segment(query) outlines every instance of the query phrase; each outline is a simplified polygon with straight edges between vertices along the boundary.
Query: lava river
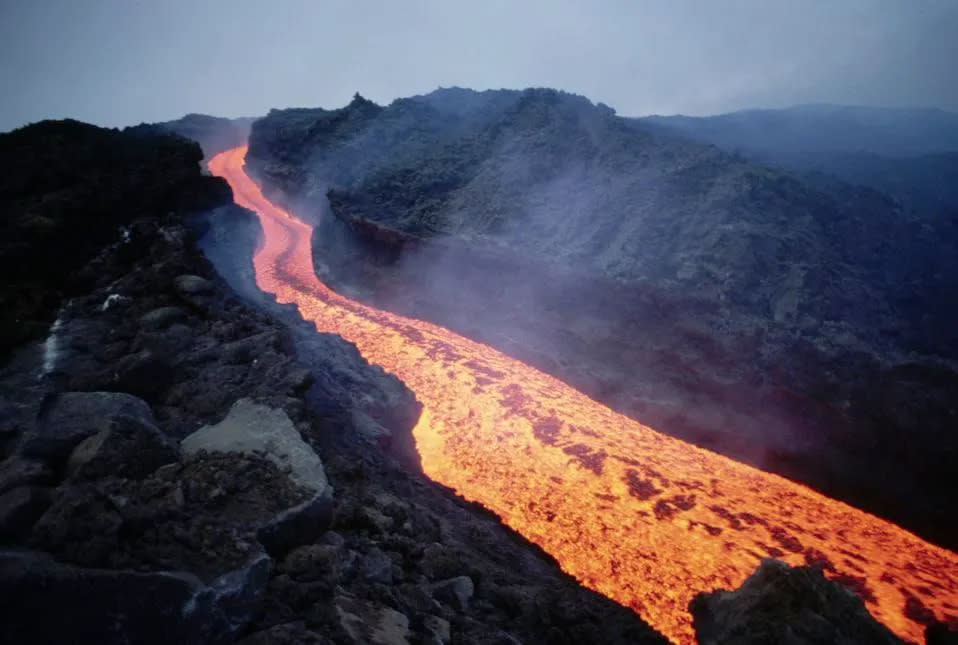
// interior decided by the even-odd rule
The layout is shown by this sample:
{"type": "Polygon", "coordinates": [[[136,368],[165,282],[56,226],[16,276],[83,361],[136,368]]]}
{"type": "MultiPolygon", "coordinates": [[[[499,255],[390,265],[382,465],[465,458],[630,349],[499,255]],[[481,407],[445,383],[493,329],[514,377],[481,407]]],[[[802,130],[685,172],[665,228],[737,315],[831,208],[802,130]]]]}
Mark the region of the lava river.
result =
{"type": "Polygon", "coordinates": [[[632,609],[672,640],[683,644],[695,640],[687,605],[697,592],[738,587],[764,557],[773,556],[794,565],[818,562],[829,576],[859,593],[872,614],[902,638],[921,643],[924,623],[931,616],[958,625],[958,556],[885,521],[799,485],[655,431],[600,404],[562,382],[500,352],[433,324],[377,310],[339,295],[320,282],[313,270],[310,226],[269,202],[244,171],[245,146],[221,153],[209,162],[210,171],[230,182],[237,204],[257,212],[265,237],[253,259],[257,284],[281,303],[292,303],[319,331],[335,333],[356,345],[364,357],[400,378],[424,406],[414,436],[426,475],[496,513],[503,521],[556,558],[562,568],[589,587],[632,609]]]}

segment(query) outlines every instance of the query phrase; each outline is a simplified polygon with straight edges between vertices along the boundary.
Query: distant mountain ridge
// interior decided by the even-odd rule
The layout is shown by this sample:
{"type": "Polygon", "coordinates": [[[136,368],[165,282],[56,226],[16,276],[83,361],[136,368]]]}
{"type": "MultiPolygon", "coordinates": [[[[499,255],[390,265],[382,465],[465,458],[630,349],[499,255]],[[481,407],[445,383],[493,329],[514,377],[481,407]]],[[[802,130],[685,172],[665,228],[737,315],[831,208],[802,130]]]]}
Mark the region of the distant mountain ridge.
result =
{"type": "Polygon", "coordinates": [[[175,120],[158,123],[153,125],[164,131],[171,132],[195,141],[200,145],[207,160],[219,152],[245,144],[248,138],[251,125],[257,117],[224,118],[195,113],[191,113],[175,120]]]}
{"type": "Polygon", "coordinates": [[[665,127],[677,134],[685,134],[727,148],[738,146],[746,149],[775,151],[782,150],[798,151],[807,150],[838,152],[866,151],[877,155],[891,157],[909,157],[958,151],[958,114],[932,108],[889,108],[819,104],[780,109],[753,109],[705,117],[671,116],[654,115],[636,120],[665,127]]]}
{"type": "Polygon", "coordinates": [[[958,211],[958,114],[935,109],[900,109],[847,106],[813,105],[777,110],[749,110],[708,117],[654,116],[634,120],[641,128],[652,127],[664,133],[718,146],[730,152],[740,153],[760,162],[796,171],[824,173],[853,184],[868,186],[892,196],[907,208],[926,216],[951,216],[958,211]]]}

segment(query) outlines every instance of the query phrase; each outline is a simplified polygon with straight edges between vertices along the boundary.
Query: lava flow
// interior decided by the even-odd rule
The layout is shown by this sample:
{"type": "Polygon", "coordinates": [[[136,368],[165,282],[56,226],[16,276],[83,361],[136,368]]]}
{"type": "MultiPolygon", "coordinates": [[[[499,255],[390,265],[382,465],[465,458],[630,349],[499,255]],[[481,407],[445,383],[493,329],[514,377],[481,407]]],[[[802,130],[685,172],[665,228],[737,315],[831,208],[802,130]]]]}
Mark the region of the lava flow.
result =
{"type": "Polygon", "coordinates": [[[799,485],[655,431],[600,404],[558,380],[497,351],[433,324],[369,308],[329,290],[314,273],[311,251],[311,227],[269,202],[243,170],[245,146],[221,153],[209,162],[210,171],[230,182],[236,203],[257,212],[265,236],[253,259],[257,284],[281,303],[291,303],[322,332],[336,333],[356,345],[364,357],[400,378],[424,406],[414,436],[426,475],[495,512],[503,521],[556,558],[562,567],[585,585],[634,610],[674,642],[694,641],[688,604],[697,592],[738,587],[764,557],[775,557],[794,565],[818,563],[829,577],[858,592],[873,615],[901,637],[919,643],[929,617],[958,625],[958,556],[885,521],[799,485]]]}

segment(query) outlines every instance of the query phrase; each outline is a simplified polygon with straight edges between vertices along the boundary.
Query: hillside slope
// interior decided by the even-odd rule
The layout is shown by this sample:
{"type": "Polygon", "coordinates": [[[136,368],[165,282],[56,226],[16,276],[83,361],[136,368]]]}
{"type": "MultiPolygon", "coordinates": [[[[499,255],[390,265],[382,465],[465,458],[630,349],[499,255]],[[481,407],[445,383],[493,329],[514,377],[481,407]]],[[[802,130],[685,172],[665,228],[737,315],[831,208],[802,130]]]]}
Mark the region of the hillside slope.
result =
{"type": "Polygon", "coordinates": [[[954,292],[955,256],[943,251],[954,237],[946,223],[924,220],[879,192],[831,181],[811,182],[708,146],[658,133],[578,96],[547,90],[473,92],[454,88],[378,106],[359,96],[340,110],[300,109],[274,111],[253,125],[247,162],[270,196],[319,221],[313,246],[323,278],[381,306],[436,321],[506,350],[655,427],[792,477],[891,517],[946,543],[956,536],[943,499],[950,462],[958,453],[950,428],[958,382],[952,361],[958,356],[958,311],[946,294],[954,292]]]}

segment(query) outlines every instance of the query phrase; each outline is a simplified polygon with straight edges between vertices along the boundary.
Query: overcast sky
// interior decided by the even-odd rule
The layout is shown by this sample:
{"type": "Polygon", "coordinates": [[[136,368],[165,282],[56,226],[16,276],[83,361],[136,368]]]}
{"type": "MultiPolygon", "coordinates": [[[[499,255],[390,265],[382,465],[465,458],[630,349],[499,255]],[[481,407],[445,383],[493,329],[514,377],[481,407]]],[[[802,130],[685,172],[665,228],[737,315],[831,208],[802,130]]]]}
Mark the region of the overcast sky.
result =
{"type": "Polygon", "coordinates": [[[0,132],[38,119],[70,117],[111,126],[170,119],[192,111],[228,116],[264,114],[270,107],[345,105],[356,90],[379,103],[452,85],[480,88],[544,86],[562,88],[611,105],[621,114],[710,114],[750,107],[774,107],[817,102],[902,106],[932,106],[958,111],[958,0],[628,0],[607,2],[455,0],[366,2],[362,0],[0,0],[0,132]]]}

